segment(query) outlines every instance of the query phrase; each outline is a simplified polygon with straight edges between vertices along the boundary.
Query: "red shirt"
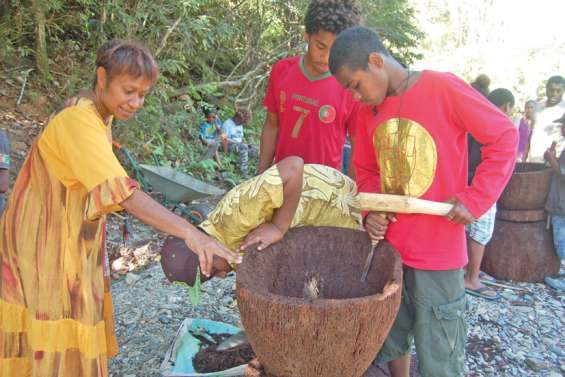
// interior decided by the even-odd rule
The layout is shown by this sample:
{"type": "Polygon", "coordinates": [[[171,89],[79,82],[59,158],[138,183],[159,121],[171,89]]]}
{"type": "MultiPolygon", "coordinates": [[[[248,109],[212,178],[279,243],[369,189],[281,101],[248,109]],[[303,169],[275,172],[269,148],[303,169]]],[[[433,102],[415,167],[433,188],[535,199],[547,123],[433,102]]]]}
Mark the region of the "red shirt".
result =
{"type": "MultiPolygon", "coordinates": [[[[442,202],[455,195],[477,219],[495,203],[511,176],[514,164],[518,139],[517,131],[507,116],[454,74],[424,71],[417,82],[402,95],[387,97],[383,103],[376,108],[362,106],[358,113],[359,118],[354,159],[359,192],[378,192],[405,195],[442,202]],[[467,135],[468,131],[482,146],[482,161],[478,167],[471,186],[467,186],[467,135]]],[[[397,214],[397,223],[390,223],[385,237],[401,254],[404,264],[421,270],[445,270],[463,267],[467,262],[466,242],[464,226],[451,222],[445,217],[418,214],[410,215],[397,214]]]]}
{"type": "Polygon", "coordinates": [[[277,62],[272,69],[266,94],[264,104],[268,111],[278,116],[278,136],[275,154],[275,161],[279,161],[288,156],[298,156],[303,158],[305,163],[314,163],[321,164],[341,170],[343,146],[348,128],[352,131],[349,120],[353,110],[358,105],[353,100],[350,92],[344,89],[330,73],[314,78],[309,76],[305,70],[303,64],[302,57],[290,57],[277,62]]]}

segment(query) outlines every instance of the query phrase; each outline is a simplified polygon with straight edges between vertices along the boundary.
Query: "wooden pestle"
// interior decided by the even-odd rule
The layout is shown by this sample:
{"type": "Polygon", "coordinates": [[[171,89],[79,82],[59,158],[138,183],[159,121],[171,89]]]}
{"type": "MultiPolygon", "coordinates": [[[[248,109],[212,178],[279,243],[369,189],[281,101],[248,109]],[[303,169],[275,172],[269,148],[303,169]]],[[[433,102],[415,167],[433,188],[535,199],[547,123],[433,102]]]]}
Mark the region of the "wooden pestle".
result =
{"type": "Polygon", "coordinates": [[[437,202],[399,195],[370,193],[359,193],[358,196],[361,210],[365,211],[386,212],[394,213],[415,214],[415,213],[433,215],[445,216],[450,212],[453,207],[453,205],[449,203],[437,202]]]}
{"type": "MultiPolygon", "coordinates": [[[[399,195],[368,193],[359,193],[358,196],[361,210],[366,211],[384,212],[409,214],[414,213],[445,216],[453,209],[453,204],[437,202],[399,195]]],[[[361,282],[365,281],[374,256],[374,250],[378,244],[378,240],[371,240],[372,246],[364,266],[362,273],[361,282]]]]}

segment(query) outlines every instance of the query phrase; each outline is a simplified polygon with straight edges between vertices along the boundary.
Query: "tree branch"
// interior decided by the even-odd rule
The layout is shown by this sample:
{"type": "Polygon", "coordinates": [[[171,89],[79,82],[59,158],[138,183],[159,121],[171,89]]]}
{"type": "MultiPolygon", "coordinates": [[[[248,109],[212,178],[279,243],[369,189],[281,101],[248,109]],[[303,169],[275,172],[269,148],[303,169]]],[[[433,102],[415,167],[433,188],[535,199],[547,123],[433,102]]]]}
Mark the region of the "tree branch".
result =
{"type": "Polygon", "coordinates": [[[182,16],[179,16],[175,21],[171,27],[169,27],[169,28],[163,37],[160,44],[159,48],[156,50],[155,55],[157,57],[165,47],[168,39],[171,34],[178,25],[180,23],[182,16]]]}

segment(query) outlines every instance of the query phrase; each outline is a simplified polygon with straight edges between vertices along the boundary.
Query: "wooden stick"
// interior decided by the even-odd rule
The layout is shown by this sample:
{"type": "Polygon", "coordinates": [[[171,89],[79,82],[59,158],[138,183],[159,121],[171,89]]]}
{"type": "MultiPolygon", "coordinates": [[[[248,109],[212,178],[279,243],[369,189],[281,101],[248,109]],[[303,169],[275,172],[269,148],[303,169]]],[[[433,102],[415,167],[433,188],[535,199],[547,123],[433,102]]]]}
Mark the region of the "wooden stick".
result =
{"type": "Polygon", "coordinates": [[[527,291],[527,289],[522,288],[508,285],[490,281],[482,279],[481,278],[481,282],[487,285],[489,285],[504,288],[519,291],[527,291]]]}
{"type": "Polygon", "coordinates": [[[368,193],[359,193],[358,196],[360,204],[361,210],[410,214],[414,213],[444,216],[450,212],[453,206],[452,204],[431,201],[399,195],[368,193]]]}
{"type": "Polygon", "coordinates": [[[27,81],[28,76],[27,74],[25,75],[24,76],[23,82],[19,96],[17,99],[16,104],[16,106],[19,106],[23,97],[27,81]]]}
{"type": "Polygon", "coordinates": [[[121,215],[115,212],[112,212],[111,214],[118,218],[122,220],[125,220],[126,218],[126,216],[121,215]]]}

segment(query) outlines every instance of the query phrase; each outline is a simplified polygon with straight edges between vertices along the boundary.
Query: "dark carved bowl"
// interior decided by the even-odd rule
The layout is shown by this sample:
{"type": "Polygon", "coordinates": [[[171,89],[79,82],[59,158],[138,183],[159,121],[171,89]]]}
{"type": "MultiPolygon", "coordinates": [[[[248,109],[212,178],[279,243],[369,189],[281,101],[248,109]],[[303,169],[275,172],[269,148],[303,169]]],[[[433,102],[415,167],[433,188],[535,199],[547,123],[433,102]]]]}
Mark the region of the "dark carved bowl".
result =
{"type": "Polygon", "coordinates": [[[291,230],[281,242],[263,251],[249,251],[237,271],[237,298],[242,320],[252,347],[268,376],[285,377],[361,377],[382,346],[399,309],[402,280],[402,265],[399,253],[388,243],[383,241],[377,246],[367,281],[362,283],[360,279],[371,244],[366,232],[345,229],[324,227],[318,228],[308,227],[291,230]],[[311,286],[314,280],[320,295],[314,299],[305,287],[311,286]]]}

